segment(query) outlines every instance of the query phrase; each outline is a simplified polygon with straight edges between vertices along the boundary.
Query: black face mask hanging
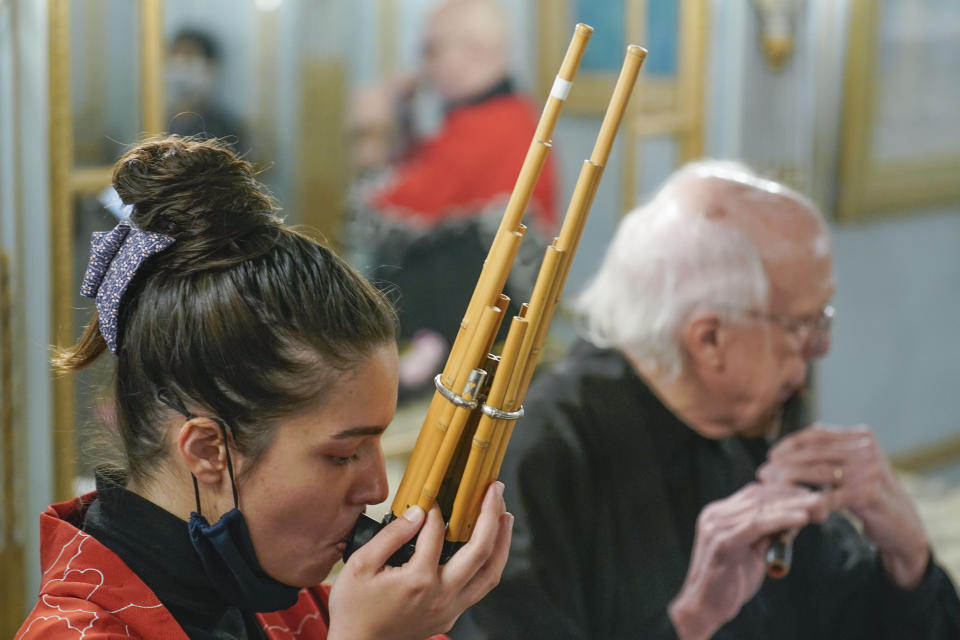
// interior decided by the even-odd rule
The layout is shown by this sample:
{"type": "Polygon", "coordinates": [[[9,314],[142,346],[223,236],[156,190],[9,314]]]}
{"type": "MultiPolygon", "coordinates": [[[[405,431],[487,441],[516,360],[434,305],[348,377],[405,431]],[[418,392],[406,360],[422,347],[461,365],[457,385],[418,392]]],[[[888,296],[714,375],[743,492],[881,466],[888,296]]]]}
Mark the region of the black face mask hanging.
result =
{"type": "MultiPolygon", "coordinates": [[[[191,515],[188,525],[190,539],[213,586],[224,600],[244,611],[261,613],[288,609],[296,603],[299,595],[299,588],[282,583],[269,576],[262,568],[257,558],[246,522],[238,507],[238,493],[236,487],[225,426],[220,420],[215,419],[223,432],[228,470],[235,506],[211,526],[201,512],[199,492],[196,477],[191,474],[194,486],[197,509],[191,515]]],[[[159,399],[189,419],[193,417],[178,400],[166,396],[159,399]]]]}

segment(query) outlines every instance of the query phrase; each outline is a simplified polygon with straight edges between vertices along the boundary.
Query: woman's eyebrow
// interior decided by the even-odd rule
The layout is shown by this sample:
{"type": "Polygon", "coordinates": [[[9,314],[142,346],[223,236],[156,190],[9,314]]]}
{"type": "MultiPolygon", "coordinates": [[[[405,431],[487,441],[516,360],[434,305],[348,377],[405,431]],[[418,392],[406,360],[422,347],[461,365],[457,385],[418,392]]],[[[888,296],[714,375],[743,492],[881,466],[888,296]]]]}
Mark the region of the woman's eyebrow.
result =
{"type": "Polygon", "coordinates": [[[357,426],[348,428],[333,434],[331,437],[338,440],[375,435],[379,435],[383,433],[387,427],[385,426],[357,426]]]}

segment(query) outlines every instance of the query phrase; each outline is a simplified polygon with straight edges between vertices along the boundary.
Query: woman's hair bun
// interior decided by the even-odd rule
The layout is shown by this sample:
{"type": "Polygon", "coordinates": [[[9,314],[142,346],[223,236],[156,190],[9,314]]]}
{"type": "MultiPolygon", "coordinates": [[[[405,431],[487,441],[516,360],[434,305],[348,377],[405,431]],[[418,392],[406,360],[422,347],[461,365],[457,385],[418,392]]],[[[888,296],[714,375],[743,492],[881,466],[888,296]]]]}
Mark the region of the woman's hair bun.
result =
{"type": "Polygon", "coordinates": [[[229,246],[237,247],[236,240],[266,226],[272,230],[279,223],[273,199],[256,179],[252,165],[219,140],[168,136],[140,143],[121,157],[114,168],[113,185],[123,202],[134,207],[131,219],[140,228],[172,236],[178,241],[177,253],[188,253],[193,258],[205,256],[221,260],[229,257],[217,250],[229,246]]]}

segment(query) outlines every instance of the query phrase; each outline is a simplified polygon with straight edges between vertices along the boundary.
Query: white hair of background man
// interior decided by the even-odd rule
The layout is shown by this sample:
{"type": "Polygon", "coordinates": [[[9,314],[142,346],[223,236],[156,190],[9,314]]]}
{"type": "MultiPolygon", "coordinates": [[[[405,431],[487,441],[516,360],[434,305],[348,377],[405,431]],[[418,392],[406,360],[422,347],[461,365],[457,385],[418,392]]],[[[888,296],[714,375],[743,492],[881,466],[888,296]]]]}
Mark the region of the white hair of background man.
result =
{"type": "MultiPolygon", "coordinates": [[[[683,360],[678,346],[682,325],[699,312],[716,312],[733,319],[749,311],[766,308],[769,285],[759,250],[750,236],[721,213],[722,209],[748,205],[758,215],[777,215],[779,207],[759,204],[781,205],[786,197],[821,218],[813,202],[781,184],[760,177],[745,166],[729,162],[708,160],[688,164],[674,173],[649,203],[628,213],[620,222],[602,265],[575,303],[575,311],[586,338],[598,346],[616,348],[668,380],[681,373],[683,360]],[[715,179],[735,184],[712,183],[715,179]]],[[[766,258],[786,250],[790,238],[769,238],[762,250],[766,258]]],[[[817,255],[829,250],[829,238],[824,224],[813,249],[817,255]]]]}

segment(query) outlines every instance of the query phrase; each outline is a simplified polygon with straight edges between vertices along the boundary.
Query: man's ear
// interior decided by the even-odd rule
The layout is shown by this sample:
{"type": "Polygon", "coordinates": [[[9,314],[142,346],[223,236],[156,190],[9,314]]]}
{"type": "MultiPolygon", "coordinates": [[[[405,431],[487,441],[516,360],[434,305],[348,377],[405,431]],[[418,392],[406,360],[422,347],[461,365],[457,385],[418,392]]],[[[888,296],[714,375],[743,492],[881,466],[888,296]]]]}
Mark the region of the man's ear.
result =
{"type": "Polygon", "coordinates": [[[226,447],[221,426],[211,418],[203,417],[193,417],[184,423],[180,428],[177,438],[177,448],[188,469],[197,479],[199,483],[211,485],[218,484],[223,478],[223,471],[226,466],[226,447]]]}
{"type": "Polygon", "coordinates": [[[717,314],[703,314],[695,317],[685,325],[682,335],[683,346],[695,366],[699,368],[705,367],[714,371],[720,371],[724,368],[727,336],[723,323],[717,314]]]}

